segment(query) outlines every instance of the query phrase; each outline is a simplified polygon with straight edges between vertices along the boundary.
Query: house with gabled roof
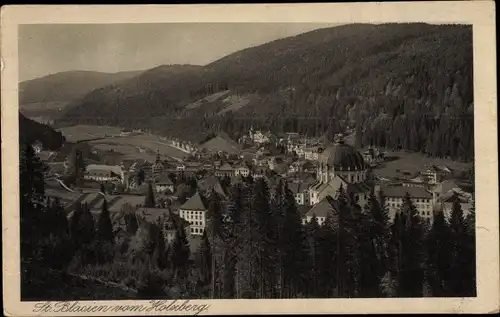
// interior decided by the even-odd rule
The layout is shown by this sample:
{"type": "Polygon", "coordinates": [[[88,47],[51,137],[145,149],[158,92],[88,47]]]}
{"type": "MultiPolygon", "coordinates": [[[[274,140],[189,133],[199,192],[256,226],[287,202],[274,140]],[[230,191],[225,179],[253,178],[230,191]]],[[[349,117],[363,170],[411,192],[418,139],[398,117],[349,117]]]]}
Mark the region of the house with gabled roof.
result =
{"type": "Polygon", "coordinates": [[[168,175],[163,174],[159,176],[157,180],[155,180],[155,186],[156,192],[160,193],[164,193],[168,191],[169,193],[173,193],[175,190],[174,184],[172,180],[168,177],[168,175]]]}
{"type": "Polygon", "coordinates": [[[345,190],[347,194],[353,197],[358,205],[363,208],[366,204],[371,188],[364,182],[350,182],[343,177],[344,176],[336,175],[326,183],[322,182],[316,183],[311,186],[309,190],[310,198],[310,204],[313,205],[318,203],[327,196],[336,197],[341,186],[345,190]]]}
{"type": "Polygon", "coordinates": [[[473,206],[472,201],[472,195],[464,192],[459,189],[452,189],[442,195],[439,199],[436,207],[441,209],[446,219],[450,219],[453,208],[453,204],[457,202],[459,203],[461,208],[463,212],[463,216],[465,217],[469,215],[473,206]]]}
{"type": "Polygon", "coordinates": [[[209,193],[213,190],[214,191],[223,198],[226,198],[228,195],[225,189],[220,180],[217,176],[209,175],[205,176],[205,177],[198,181],[198,188],[201,192],[205,193],[209,193]]]}
{"type": "Polygon", "coordinates": [[[334,198],[330,196],[326,196],[318,203],[311,208],[309,210],[302,219],[302,223],[305,224],[311,221],[313,217],[316,217],[318,224],[321,225],[325,222],[328,216],[332,217],[334,225],[338,223],[338,215],[339,215],[337,202],[334,198]]]}
{"type": "Polygon", "coordinates": [[[215,174],[216,176],[221,177],[227,176],[230,177],[234,175],[234,168],[226,162],[223,165],[216,169],[215,174]]]}
{"type": "Polygon", "coordinates": [[[190,223],[190,233],[193,235],[202,235],[205,230],[206,225],[207,221],[207,210],[208,212],[207,204],[204,197],[197,191],[192,197],[187,200],[184,204],[180,206],[179,211],[179,216],[186,220],[190,223]]]}

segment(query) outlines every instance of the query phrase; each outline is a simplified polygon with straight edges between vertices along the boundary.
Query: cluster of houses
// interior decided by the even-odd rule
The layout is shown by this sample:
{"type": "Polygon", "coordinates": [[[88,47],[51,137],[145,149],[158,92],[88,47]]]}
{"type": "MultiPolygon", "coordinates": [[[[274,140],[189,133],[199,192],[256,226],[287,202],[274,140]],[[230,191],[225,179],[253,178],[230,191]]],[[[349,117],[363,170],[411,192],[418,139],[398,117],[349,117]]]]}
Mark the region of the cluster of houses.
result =
{"type": "Polygon", "coordinates": [[[275,138],[270,131],[264,132],[257,130],[255,131],[252,126],[247,134],[241,137],[238,141],[240,143],[245,143],[264,144],[268,144],[272,142],[275,138]]]}
{"type": "MultiPolygon", "coordinates": [[[[452,179],[450,169],[444,166],[430,166],[413,177],[391,180],[378,178],[371,169],[385,158],[383,154],[373,147],[361,152],[346,143],[340,134],[333,143],[308,142],[299,136],[291,134],[285,139],[277,140],[277,144],[285,144],[286,153],[270,150],[269,135],[251,130],[248,137],[256,144],[252,152],[242,150],[238,143],[228,139],[226,135],[218,135],[201,145],[195,155],[183,161],[171,160],[162,160],[158,152],[154,162],[139,160],[126,160],[117,165],[90,164],[86,166],[84,179],[104,183],[121,184],[122,193],[99,193],[65,192],[68,209],[76,202],[84,201],[91,205],[93,212],[98,213],[100,209],[99,199],[106,197],[110,211],[119,213],[125,204],[137,208],[147,221],[158,216],[181,220],[185,224],[187,232],[194,237],[203,235],[207,222],[207,196],[214,190],[223,197],[228,197],[224,179],[229,178],[232,183],[250,175],[255,178],[264,177],[270,184],[270,188],[277,183],[277,178],[285,179],[300,211],[304,224],[316,216],[319,223],[323,223],[329,214],[338,212],[336,201],[340,186],[362,208],[366,206],[373,191],[379,198],[382,194],[391,219],[401,209],[404,197],[408,194],[421,217],[431,222],[436,211],[443,211],[448,218],[454,202],[459,201],[466,215],[471,209],[474,197],[452,179]],[[172,178],[180,176],[194,176],[198,189],[180,202],[180,198],[185,188],[172,178]],[[145,192],[150,183],[158,200],[156,208],[142,208],[145,192]]],[[[48,191],[53,195],[61,190],[48,191]]]]}

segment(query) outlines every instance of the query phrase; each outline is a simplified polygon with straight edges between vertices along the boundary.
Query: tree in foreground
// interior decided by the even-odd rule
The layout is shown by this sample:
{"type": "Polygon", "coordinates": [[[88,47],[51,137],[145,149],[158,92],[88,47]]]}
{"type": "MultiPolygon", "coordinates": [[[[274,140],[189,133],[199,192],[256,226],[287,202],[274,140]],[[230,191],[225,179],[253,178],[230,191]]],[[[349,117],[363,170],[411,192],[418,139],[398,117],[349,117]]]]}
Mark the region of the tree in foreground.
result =
{"type": "Polygon", "coordinates": [[[403,200],[403,205],[400,212],[396,216],[395,220],[392,226],[393,237],[392,241],[395,254],[395,268],[394,268],[396,280],[396,295],[399,297],[422,297],[424,280],[424,271],[423,267],[424,261],[424,229],[416,208],[413,204],[408,193],[403,200]]]}
{"type": "Polygon", "coordinates": [[[155,200],[152,184],[150,181],[148,184],[147,193],[145,199],[144,207],[149,208],[155,208],[156,205],[155,200]]]}
{"type": "Polygon", "coordinates": [[[474,230],[468,229],[468,223],[472,223],[471,219],[466,221],[459,199],[455,199],[452,206],[452,210],[450,218],[451,253],[450,264],[450,275],[454,277],[459,276],[462,278],[450,278],[450,284],[451,292],[450,296],[474,296],[476,287],[475,282],[475,237],[474,230]]]}
{"type": "Polygon", "coordinates": [[[100,242],[105,243],[112,243],[113,241],[113,229],[109,211],[107,206],[107,202],[104,198],[101,209],[101,213],[99,215],[98,221],[97,236],[100,242]]]}
{"type": "Polygon", "coordinates": [[[433,296],[447,296],[449,293],[449,283],[452,277],[449,270],[451,257],[451,234],[450,229],[445,219],[443,212],[436,212],[434,215],[434,219],[429,233],[426,238],[427,254],[427,268],[426,277],[429,282],[433,296]]]}

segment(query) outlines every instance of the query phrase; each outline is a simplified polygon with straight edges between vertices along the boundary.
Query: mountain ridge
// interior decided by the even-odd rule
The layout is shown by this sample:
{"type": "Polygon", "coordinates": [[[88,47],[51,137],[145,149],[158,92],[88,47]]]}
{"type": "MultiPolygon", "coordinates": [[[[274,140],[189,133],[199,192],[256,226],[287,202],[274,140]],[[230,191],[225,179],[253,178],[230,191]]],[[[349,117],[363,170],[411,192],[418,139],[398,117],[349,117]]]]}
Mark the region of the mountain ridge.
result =
{"type": "MultiPolygon", "coordinates": [[[[70,107],[61,121],[66,124],[85,123],[103,123],[115,125],[145,127],[160,133],[178,136],[201,136],[208,131],[229,130],[237,136],[251,124],[278,131],[291,130],[315,135],[348,129],[357,123],[375,130],[382,128],[371,126],[380,116],[392,119],[410,120],[420,123],[416,113],[422,113],[430,117],[446,114],[453,117],[468,114],[472,101],[472,30],[470,26],[458,25],[398,24],[355,24],[320,29],[238,51],[205,66],[168,76],[158,76],[153,72],[147,72],[119,84],[94,90],[70,107]],[[221,100],[206,103],[201,107],[186,110],[186,105],[223,90],[229,90],[232,97],[252,93],[251,103],[232,112],[220,113],[225,106],[221,100]],[[300,124],[295,118],[307,118],[300,124]]],[[[391,146],[410,148],[407,141],[390,141],[391,146]]],[[[438,123],[426,119],[425,128],[432,131],[438,123]]],[[[384,144],[379,140],[371,140],[365,137],[366,142],[384,144]]],[[[419,140],[417,150],[426,150],[419,140]]]]}

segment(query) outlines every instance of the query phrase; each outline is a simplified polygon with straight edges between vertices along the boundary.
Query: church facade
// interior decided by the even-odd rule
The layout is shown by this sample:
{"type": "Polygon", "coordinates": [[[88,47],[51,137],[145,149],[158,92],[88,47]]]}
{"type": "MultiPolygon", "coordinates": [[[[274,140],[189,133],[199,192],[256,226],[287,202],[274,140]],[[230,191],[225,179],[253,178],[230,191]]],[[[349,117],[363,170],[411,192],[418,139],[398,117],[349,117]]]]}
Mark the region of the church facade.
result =
{"type": "Polygon", "coordinates": [[[372,187],[367,183],[368,177],[368,166],[365,162],[362,155],[354,148],[344,142],[342,136],[338,136],[333,144],[319,154],[318,165],[316,173],[317,181],[309,189],[309,199],[310,205],[316,205],[327,196],[336,197],[339,189],[342,186],[348,195],[350,195],[356,200],[360,207],[364,207],[368,199],[372,187]]]}

